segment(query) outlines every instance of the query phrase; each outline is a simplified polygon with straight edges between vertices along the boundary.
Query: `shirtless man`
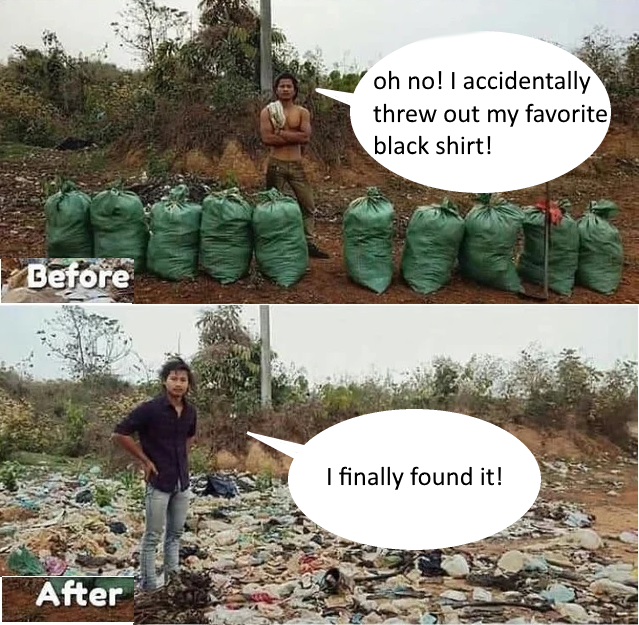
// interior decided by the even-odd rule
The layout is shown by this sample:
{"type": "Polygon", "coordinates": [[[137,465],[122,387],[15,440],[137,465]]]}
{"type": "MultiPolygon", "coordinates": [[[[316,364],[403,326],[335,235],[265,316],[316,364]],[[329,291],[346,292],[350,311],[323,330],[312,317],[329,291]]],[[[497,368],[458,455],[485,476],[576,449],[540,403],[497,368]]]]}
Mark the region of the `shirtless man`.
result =
{"type": "Polygon", "coordinates": [[[260,131],[262,142],[271,148],[266,175],[266,188],[275,188],[282,191],[286,182],[292,188],[302,212],[309,256],[326,259],[329,255],[318,248],[315,242],[314,221],[315,211],[313,193],[302,164],[302,146],[309,142],[311,134],[310,114],[308,110],[294,103],[298,90],[298,81],[291,73],[283,73],[277,77],[274,83],[274,90],[277,100],[281,105],[280,113],[284,114],[280,118],[276,110],[272,118],[271,108],[276,104],[265,107],[260,113],[260,131]]]}

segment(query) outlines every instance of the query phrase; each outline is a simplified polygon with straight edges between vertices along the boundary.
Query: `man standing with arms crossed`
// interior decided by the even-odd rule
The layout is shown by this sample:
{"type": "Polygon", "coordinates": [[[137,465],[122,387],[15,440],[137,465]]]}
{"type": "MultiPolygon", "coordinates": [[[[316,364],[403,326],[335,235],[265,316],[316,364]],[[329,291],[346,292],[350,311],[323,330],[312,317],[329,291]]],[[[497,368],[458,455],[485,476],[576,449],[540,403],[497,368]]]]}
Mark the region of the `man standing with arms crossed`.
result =
{"type": "Polygon", "coordinates": [[[302,145],[309,144],[311,133],[310,114],[308,110],[294,103],[298,92],[298,81],[291,73],[282,73],[274,81],[274,90],[277,100],[264,108],[260,115],[260,131],[262,142],[271,148],[266,175],[266,189],[275,188],[282,191],[285,183],[289,184],[295,195],[302,212],[309,256],[317,258],[328,259],[329,255],[318,248],[315,239],[314,216],[315,210],[313,194],[302,164],[302,145]]]}
{"type": "Polygon", "coordinates": [[[195,407],[185,399],[194,382],[190,367],[181,359],[171,359],[163,367],[160,374],[164,392],[152,400],[142,403],[117,425],[112,438],[128,452],[142,463],[146,482],[145,505],[145,528],[140,551],[141,591],[152,591],[158,589],[155,565],[157,548],[165,528],[164,547],[164,577],[166,583],[179,570],[179,544],[186,520],[189,502],[189,477],[188,454],[196,432],[197,415],[195,407]],[[130,436],[137,432],[140,440],[140,445],[130,436]]]}

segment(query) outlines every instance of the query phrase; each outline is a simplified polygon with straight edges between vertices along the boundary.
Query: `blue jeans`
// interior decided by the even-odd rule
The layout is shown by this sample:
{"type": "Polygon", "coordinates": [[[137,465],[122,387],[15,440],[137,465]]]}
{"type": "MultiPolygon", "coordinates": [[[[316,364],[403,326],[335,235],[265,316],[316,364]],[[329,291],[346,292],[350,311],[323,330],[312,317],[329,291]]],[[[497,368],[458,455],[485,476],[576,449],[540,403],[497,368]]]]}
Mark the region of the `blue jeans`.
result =
{"type": "Polygon", "coordinates": [[[147,483],[145,499],[146,518],[145,531],[142,540],[140,555],[141,586],[143,590],[153,590],[157,588],[157,582],[155,564],[158,545],[162,536],[162,531],[166,528],[164,539],[164,571],[165,581],[170,574],[178,571],[179,561],[179,544],[187,516],[189,501],[189,489],[181,492],[179,481],[173,493],[167,493],[157,489],[147,483]]]}

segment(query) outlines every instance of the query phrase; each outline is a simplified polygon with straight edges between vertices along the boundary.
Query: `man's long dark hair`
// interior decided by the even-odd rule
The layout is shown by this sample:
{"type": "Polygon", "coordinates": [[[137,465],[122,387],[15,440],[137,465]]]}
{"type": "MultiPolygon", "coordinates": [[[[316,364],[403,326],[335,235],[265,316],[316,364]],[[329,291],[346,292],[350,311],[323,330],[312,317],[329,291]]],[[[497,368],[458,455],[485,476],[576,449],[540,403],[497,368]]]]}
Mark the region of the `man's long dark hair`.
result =
{"type": "Polygon", "coordinates": [[[165,383],[171,372],[183,371],[187,373],[189,388],[191,391],[195,386],[195,380],[190,367],[182,358],[174,357],[167,361],[162,367],[160,374],[161,383],[165,383]]]}
{"type": "Polygon", "coordinates": [[[293,100],[297,97],[299,90],[299,82],[297,78],[292,73],[288,72],[283,72],[277,76],[274,82],[273,90],[276,97],[277,97],[277,89],[281,80],[288,79],[292,81],[294,88],[294,93],[293,100]]]}

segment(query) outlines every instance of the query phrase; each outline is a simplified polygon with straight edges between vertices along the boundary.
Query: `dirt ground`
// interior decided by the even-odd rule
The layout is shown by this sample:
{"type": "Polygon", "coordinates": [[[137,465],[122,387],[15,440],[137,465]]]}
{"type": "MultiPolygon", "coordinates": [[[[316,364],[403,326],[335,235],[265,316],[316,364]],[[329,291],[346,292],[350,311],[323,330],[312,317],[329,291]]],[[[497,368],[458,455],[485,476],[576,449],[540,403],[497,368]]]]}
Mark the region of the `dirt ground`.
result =
{"type": "Polygon", "coordinates": [[[53,622],[132,622],[134,611],[134,599],[118,600],[115,606],[100,608],[92,606],[55,606],[49,603],[41,607],[34,605],[44,582],[43,578],[23,578],[3,578],[2,583],[2,620],[6,622],[34,622],[38,621],[53,622]]]}
{"type": "MultiPolygon", "coordinates": [[[[318,243],[332,255],[329,260],[312,259],[308,272],[298,284],[288,288],[276,286],[253,271],[249,277],[231,285],[223,286],[204,274],[193,280],[173,283],[148,275],[136,274],[135,303],[500,303],[517,303],[538,301],[471,283],[455,274],[449,284],[436,293],[426,296],[414,292],[403,282],[398,270],[408,220],[417,207],[439,201],[446,195],[460,204],[464,213],[473,205],[473,195],[450,193],[409,182],[383,168],[367,155],[360,151],[349,153],[341,169],[332,171],[310,160],[307,167],[316,191],[318,243]],[[379,295],[349,281],[342,259],[341,217],[349,202],[363,195],[369,186],[377,186],[393,203],[397,215],[395,245],[395,278],[386,293],[379,295]]],[[[120,177],[126,180],[126,186],[138,182],[144,166],[130,158],[93,161],[90,153],[68,153],[51,150],[39,150],[22,157],[0,161],[0,231],[7,234],[0,238],[0,258],[41,257],[45,255],[45,232],[43,183],[63,173],[77,182],[83,190],[93,194],[120,177]]],[[[639,296],[639,132],[613,126],[597,152],[580,166],[550,183],[552,199],[569,198],[573,206],[573,217],[579,218],[590,200],[611,199],[619,205],[620,212],[613,222],[620,230],[624,247],[625,262],[621,285],[615,294],[608,297],[577,286],[570,297],[551,295],[548,303],[638,303],[639,296]]],[[[215,179],[227,176],[230,167],[243,193],[249,196],[260,189],[262,163],[256,163],[243,154],[234,154],[233,159],[196,168],[215,179]]],[[[534,204],[545,193],[542,185],[504,194],[509,199],[522,206],[534,204]]],[[[187,158],[180,160],[181,173],[192,172],[187,158]]]]}

